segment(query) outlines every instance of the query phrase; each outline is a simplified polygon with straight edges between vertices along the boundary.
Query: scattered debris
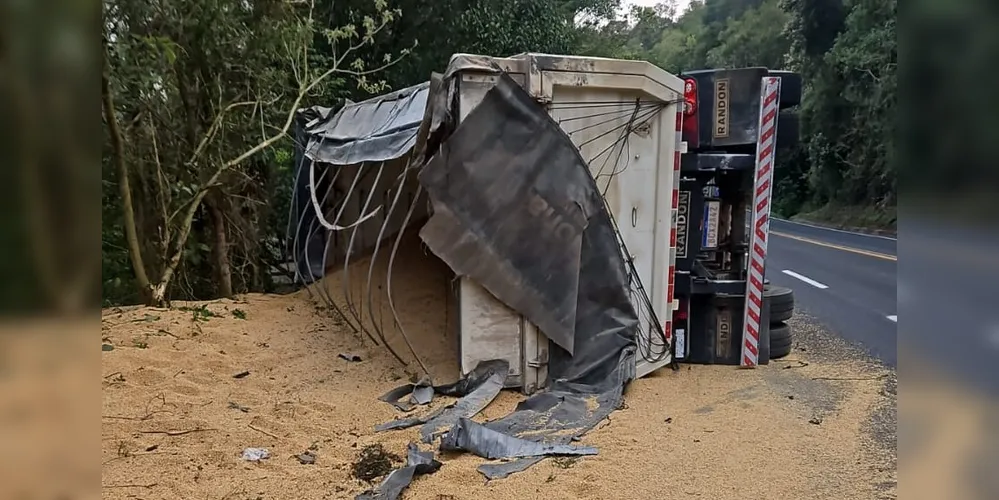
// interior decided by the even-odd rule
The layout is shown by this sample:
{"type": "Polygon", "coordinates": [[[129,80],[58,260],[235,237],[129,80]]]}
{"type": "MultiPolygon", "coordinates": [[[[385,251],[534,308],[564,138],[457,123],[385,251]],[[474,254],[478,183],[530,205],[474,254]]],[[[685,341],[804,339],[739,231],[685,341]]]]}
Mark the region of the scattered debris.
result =
{"type": "Polygon", "coordinates": [[[270,453],[267,449],[263,448],[247,448],[243,450],[241,457],[244,460],[254,462],[258,462],[270,458],[270,453]]]}
{"type": "Polygon", "coordinates": [[[109,352],[114,350],[114,345],[110,344],[102,344],[101,348],[102,352],[109,352]]]}
{"type": "Polygon", "coordinates": [[[356,496],[354,500],[397,500],[403,491],[417,475],[431,474],[439,470],[442,465],[439,461],[435,460],[433,451],[421,451],[417,445],[411,442],[407,448],[407,465],[391,472],[375,489],[366,491],[356,496]]]}
{"type": "Polygon", "coordinates": [[[272,433],[255,426],[251,423],[252,424],[247,424],[247,427],[253,430],[261,433],[271,437],[275,439],[280,439],[280,437],[272,433]]]}
{"type": "Polygon", "coordinates": [[[822,419],[818,417],[814,417],[809,420],[809,423],[815,425],[819,425],[822,423],[822,419]]]}
{"type": "Polygon", "coordinates": [[[213,431],[217,429],[203,428],[193,428],[195,429],[181,430],[176,431],[168,430],[142,430],[138,432],[145,434],[161,434],[173,437],[175,437],[197,432],[209,431],[213,431]]]}
{"type": "Polygon", "coordinates": [[[162,328],[157,330],[157,335],[166,335],[174,338],[179,340],[178,336],[165,329],[162,329],[162,328]]]}
{"type": "Polygon", "coordinates": [[[144,342],[146,341],[135,340],[133,342],[133,347],[140,349],[144,349],[148,348],[148,343],[144,342]]]}
{"type": "Polygon", "coordinates": [[[410,403],[417,405],[426,405],[432,402],[434,394],[434,388],[430,385],[429,380],[425,380],[417,383],[417,384],[413,389],[410,399],[410,403]]]}
{"type": "Polygon", "coordinates": [[[349,362],[359,362],[363,360],[360,356],[353,354],[349,354],[341,353],[337,355],[341,359],[345,360],[349,362]]]}
{"type": "Polygon", "coordinates": [[[397,409],[404,412],[412,411],[418,405],[426,405],[431,402],[436,391],[429,378],[425,376],[414,383],[402,385],[387,392],[378,398],[381,401],[386,402],[392,405],[397,409]],[[402,400],[408,396],[408,401],[402,400]]]}
{"type": "Polygon", "coordinates": [[[553,465],[559,468],[566,469],[570,468],[579,462],[580,457],[576,456],[559,456],[553,458],[552,461],[553,465]]]}
{"type": "Polygon", "coordinates": [[[242,320],[246,320],[247,318],[246,312],[240,309],[236,308],[231,311],[233,316],[238,319],[242,320]]]}
{"type": "Polygon", "coordinates": [[[233,375],[234,380],[235,379],[239,379],[247,377],[251,373],[248,371],[243,371],[233,375]]]}
{"type": "Polygon", "coordinates": [[[307,450],[295,456],[299,463],[305,465],[311,465],[315,464],[316,460],[316,456],[314,452],[310,450],[307,450]]]}
{"type": "Polygon", "coordinates": [[[566,455],[597,455],[597,449],[593,447],[543,443],[514,437],[488,428],[467,418],[462,417],[441,439],[440,447],[441,451],[468,451],[478,456],[492,460],[506,458],[512,458],[566,455]]]}
{"type": "Polygon", "coordinates": [[[149,452],[151,452],[157,450],[159,447],[159,445],[153,445],[146,447],[144,451],[149,452]]]}
{"type": "Polygon", "coordinates": [[[671,423],[672,423],[672,417],[668,417],[663,421],[668,424],[671,423]]]}
{"type": "Polygon", "coordinates": [[[805,367],[809,366],[809,363],[804,361],[798,360],[773,360],[776,361],[783,361],[791,363],[797,363],[793,365],[790,364],[783,367],[783,369],[788,369],[805,367]]]}
{"type": "Polygon", "coordinates": [[[227,407],[230,409],[235,409],[240,411],[244,413],[248,413],[251,409],[248,407],[243,406],[237,403],[229,401],[227,407]]]}
{"type": "Polygon", "coordinates": [[[397,455],[386,451],[380,443],[365,446],[360,452],[357,460],[353,465],[352,472],[354,477],[370,483],[376,479],[390,473],[393,467],[393,462],[398,462],[402,459],[397,455]]]}

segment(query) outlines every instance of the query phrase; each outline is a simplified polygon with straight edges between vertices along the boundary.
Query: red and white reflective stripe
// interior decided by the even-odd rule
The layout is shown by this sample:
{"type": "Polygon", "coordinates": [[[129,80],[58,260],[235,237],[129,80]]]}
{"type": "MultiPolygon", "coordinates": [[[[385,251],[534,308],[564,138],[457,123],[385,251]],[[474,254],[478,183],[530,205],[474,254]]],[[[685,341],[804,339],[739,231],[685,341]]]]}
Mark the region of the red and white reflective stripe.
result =
{"type": "Polygon", "coordinates": [[[759,361],[759,350],[764,284],[765,265],[769,232],[769,219],[771,203],[773,168],[775,153],[778,109],[780,90],[780,77],[766,77],[762,79],[761,102],[759,117],[758,137],[752,212],[752,231],[750,239],[749,263],[744,314],[743,344],[741,366],[746,367],[755,367],[759,361]]]}
{"type": "Polygon", "coordinates": [[[682,105],[679,105],[676,113],[675,124],[675,137],[671,197],[671,208],[670,215],[671,219],[668,256],[668,268],[666,302],[664,310],[665,321],[664,330],[667,342],[672,342],[672,325],[675,277],[675,270],[677,235],[678,201],[679,193],[682,138],[682,105]]]}

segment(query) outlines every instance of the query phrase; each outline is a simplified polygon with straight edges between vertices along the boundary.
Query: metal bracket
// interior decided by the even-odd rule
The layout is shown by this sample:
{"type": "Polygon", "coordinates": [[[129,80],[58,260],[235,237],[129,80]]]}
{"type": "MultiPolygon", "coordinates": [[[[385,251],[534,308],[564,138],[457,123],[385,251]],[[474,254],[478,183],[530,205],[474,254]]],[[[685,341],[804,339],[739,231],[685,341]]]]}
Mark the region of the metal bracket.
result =
{"type": "Polygon", "coordinates": [[[527,366],[533,368],[540,368],[548,365],[549,360],[548,357],[548,349],[543,349],[536,358],[527,361],[527,366]]]}

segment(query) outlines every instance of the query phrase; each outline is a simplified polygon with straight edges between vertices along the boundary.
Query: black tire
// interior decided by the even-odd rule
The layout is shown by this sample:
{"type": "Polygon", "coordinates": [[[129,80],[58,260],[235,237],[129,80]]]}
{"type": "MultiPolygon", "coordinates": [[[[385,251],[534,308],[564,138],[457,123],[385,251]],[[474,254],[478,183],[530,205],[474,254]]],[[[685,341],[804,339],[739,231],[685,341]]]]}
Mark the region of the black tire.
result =
{"type": "Polygon", "coordinates": [[[764,300],[769,302],[770,312],[770,317],[769,322],[773,324],[780,323],[787,321],[793,316],[794,308],[794,296],[793,291],[789,288],[770,285],[765,287],[764,294],[764,300]]]}
{"type": "Polygon", "coordinates": [[[800,73],[787,71],[772,70],[768,72],[770,76],[777,76],[781,78],[781,87],[779,108],[784,109],[801,104],[802,92],[802,77],[800,73]]]}
{"type": "Polygon", "coordinates": [[[770,324],[770,359],[779,359],[791,353],[793,340],[790,326],[784,323],[770,324]]]}

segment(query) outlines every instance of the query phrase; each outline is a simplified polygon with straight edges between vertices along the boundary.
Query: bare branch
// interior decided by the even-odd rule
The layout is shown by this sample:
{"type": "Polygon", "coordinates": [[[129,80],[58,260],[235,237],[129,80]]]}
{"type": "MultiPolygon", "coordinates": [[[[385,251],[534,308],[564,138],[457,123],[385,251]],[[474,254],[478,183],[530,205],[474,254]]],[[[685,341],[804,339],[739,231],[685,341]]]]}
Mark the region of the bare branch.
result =
{"type": "Polygon", "coordinates": [[[209,129],[205,134],[189,160],[185,163],[189,165],[193,164],[202,153],[211,140],[215,135],[222,124],[222,120],[227,112],[238,107],[254,105],[259,101],[241,101],[229,104],[218,113],[209,129]]]}
{"type": "Polygon", "coordinates": [[[151,118],[147,123],[148,132],[150,136],[153,152],[153,156],[156,168],[157,196],[159,198],[162,221],[161,232],[161,250],[163,258],[167,256],[168,244],[170,237],[170,232],[168,214],[169,192],[165,184],[165,180],[159,153],[155,127],[151,118]]]}

